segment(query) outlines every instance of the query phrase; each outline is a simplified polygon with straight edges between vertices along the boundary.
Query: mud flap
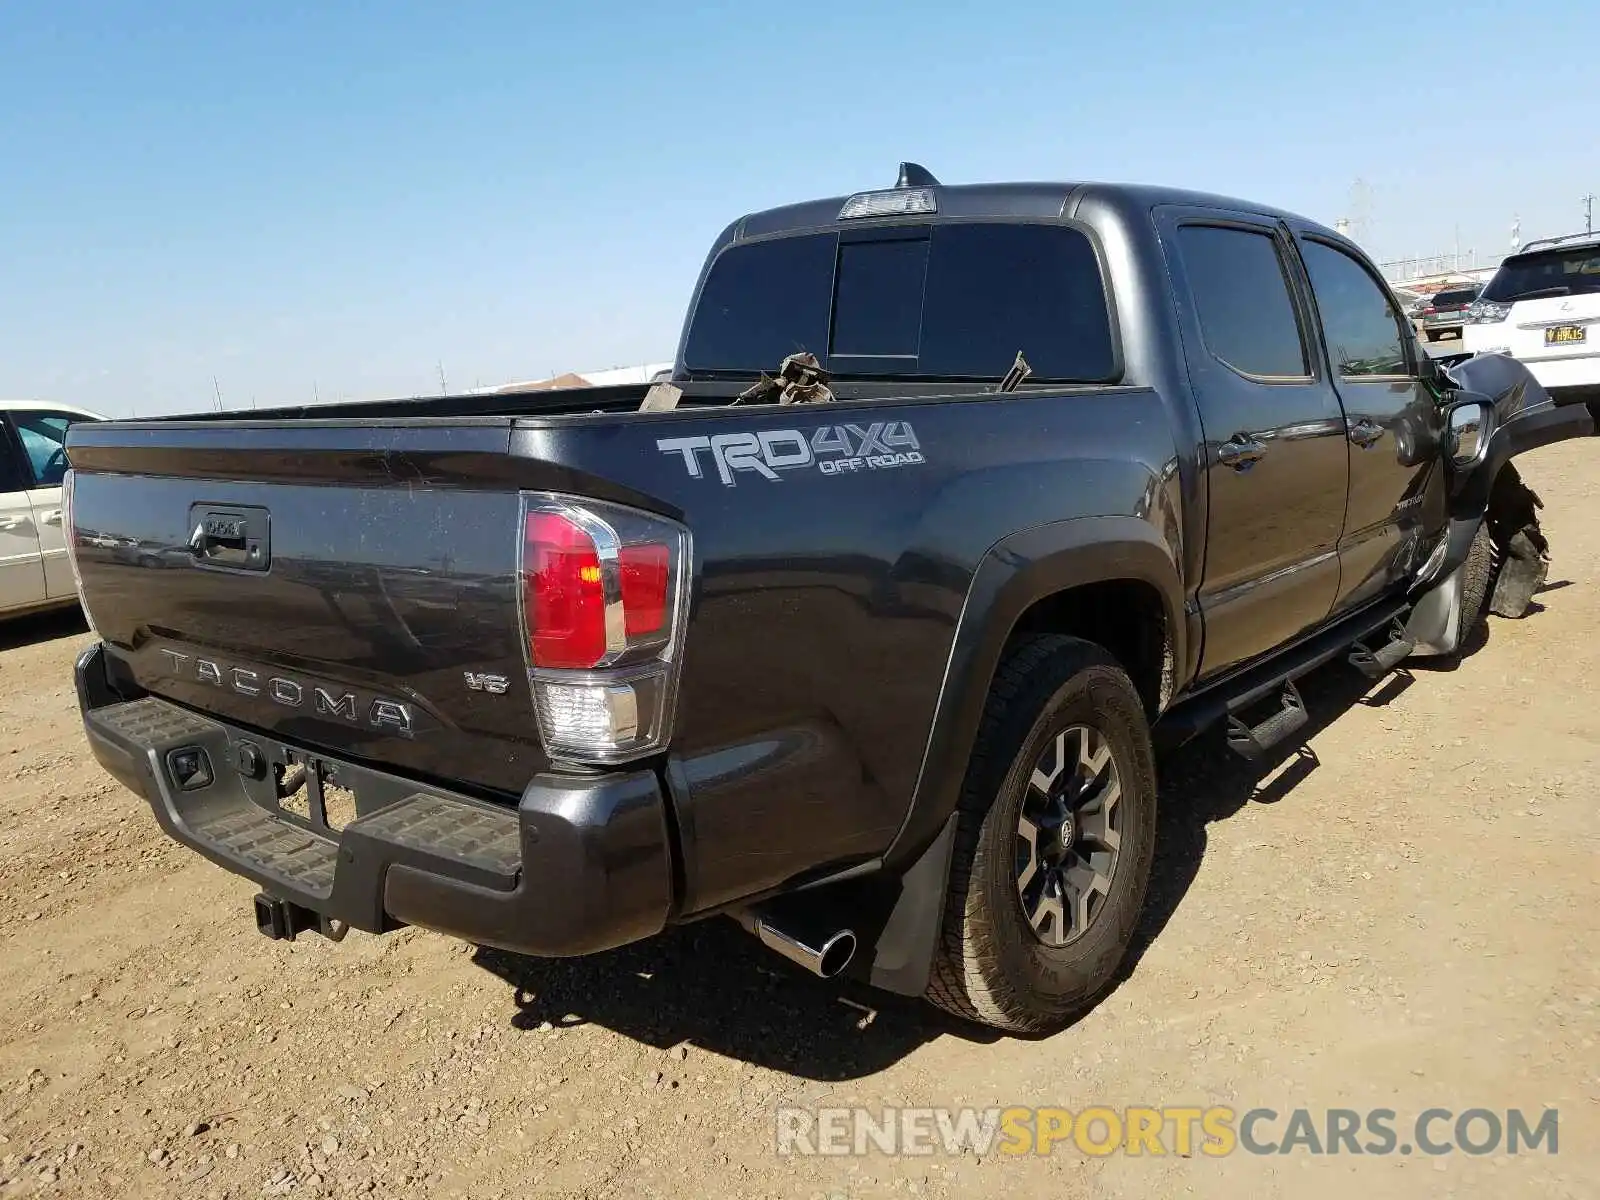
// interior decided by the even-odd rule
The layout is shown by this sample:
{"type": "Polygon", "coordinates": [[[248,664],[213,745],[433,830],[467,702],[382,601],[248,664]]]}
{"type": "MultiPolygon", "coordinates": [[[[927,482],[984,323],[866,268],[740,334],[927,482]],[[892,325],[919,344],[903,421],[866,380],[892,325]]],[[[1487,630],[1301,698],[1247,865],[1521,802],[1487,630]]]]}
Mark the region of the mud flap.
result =
{"type": "Polygon", "coordinates": [[[953,813],[932,843],[900,879],[900,892],[871,950],[869,980],[875,986],[900,995],[920,996],[927,988],[949,888],[949,873],[957,816],[953,813]]]}

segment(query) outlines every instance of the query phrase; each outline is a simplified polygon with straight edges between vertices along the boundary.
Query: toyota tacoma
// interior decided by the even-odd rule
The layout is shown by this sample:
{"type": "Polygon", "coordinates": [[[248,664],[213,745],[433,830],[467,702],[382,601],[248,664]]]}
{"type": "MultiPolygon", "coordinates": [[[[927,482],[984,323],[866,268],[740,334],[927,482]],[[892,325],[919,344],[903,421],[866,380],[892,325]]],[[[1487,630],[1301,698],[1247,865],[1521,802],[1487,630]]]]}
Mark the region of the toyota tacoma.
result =
{"type": "Polygon", "coordinates": [[[643,384],[77,424],[68,431],[70,544],[79,592],[97,638],[75,668],[88,744],[106,769],[145,798],[167,834],[257,885],[255,921],[271,937],[418,926],[535,957],[592,954],[712,915],[735,918],[769,947],[824,977],[843,974],[1009,1031],[1057,1029],[1110,986],[1136,932],[1156,845],[1157,754],[1211,727],[1247,758],[1290,744],[1307,720],[1296,681],[1334,658],[1377,678],[1413,655],[1454,655],[1491,606],[1519,615],[1546,567],[1536,503],[1509,461],[1524,450],[1595,431],[1588,406],[1555,404],[1526,370],[1504,354],[1434,365],[1370,259],[1333,229],[1256,203],[1168,189],[1085,183],[947,186],[908,163],[894,186],[744,215],[717,237],[694,288],[670,377],[643,384]]]}

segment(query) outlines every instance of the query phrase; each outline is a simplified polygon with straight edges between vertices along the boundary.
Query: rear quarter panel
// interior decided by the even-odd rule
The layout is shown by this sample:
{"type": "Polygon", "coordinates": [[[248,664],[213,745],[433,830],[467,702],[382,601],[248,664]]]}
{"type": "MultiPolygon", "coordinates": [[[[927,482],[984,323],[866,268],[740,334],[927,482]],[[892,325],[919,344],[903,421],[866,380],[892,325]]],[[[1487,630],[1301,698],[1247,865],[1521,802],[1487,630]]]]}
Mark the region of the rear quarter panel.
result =
{"type": "Polygon", "coordinates": [[[696,911],[882,854],[900,830],[914,795],[974,576],[993,547],[1020,531],[1107,513],[1137,522],[1179,583],[1182,539],[1172,421],[1153,389],[1104,388],[930,400],[674,413],[591,427],[581,421],[525,425],[513,433],[513,451],[561,464],[575,490],[642,504],[682,519],[693,532],[697,579],[669,774],[685,847],[685,911],[696,911]]]}

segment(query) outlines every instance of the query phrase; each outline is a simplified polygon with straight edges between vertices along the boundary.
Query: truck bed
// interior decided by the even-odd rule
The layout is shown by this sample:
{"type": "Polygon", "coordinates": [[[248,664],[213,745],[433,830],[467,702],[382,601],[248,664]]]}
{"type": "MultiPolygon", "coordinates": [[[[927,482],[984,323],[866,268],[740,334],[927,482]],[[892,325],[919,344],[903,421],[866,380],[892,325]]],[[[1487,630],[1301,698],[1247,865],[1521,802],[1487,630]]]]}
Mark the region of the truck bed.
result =
{"type": "MultiPolygon", "coordinates": [[[[72,430],[74,536],[87,609],[106,646],[107,670],[134,696],[147,693],[292,745],[509,805],[549,766],[529,690],[518,573],[518,497],[550,492],[622,505],[684,523],[693,537],[692,598],[670,754],[659,761],[684,839],[684,908],[693,912],[807,873],[881,855],[907,822],[964,605],[980,562],[1001,538],[1066,513],[1103,513],[1126,522],[1144,554],[1172,563],[1184,544],[1170,400],[1147,387],[1034,388],[1002,396],[949,393],[801,406],[756,405],[635,413],[644,387],[287,410],[238,417],[107,423],[72,430]],[[270,564],[256,571],[197,561],[189,543],[199,518],[256,509],[270,534],[270,564]],[[473,690],[480,679],[506,681],[502,691],[473,690]],[[776,468],[751,458],[764,445],[776,468]]],[[[721,404],[749,381],[691,385],[695,400],[721,404]]]]}

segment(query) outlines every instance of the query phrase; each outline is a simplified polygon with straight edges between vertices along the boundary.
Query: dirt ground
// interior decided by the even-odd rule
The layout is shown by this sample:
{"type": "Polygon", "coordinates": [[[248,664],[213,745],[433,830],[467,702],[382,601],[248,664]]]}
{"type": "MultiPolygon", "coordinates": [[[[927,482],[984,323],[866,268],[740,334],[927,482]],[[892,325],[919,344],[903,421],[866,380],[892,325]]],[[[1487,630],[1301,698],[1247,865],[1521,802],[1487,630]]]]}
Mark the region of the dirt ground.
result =
{"type": "Polygon", "coordinates": [[[1259,771],[1205,739],[1164,764],[1162,846],[1139,954],[1125,982],[1077,1026],[1046,1040],[998,1039],[942,1020],[921,1006],[817,982],[774,959],[734,927],[709,923],[591,961],[537,962],[487,954],[425,932],[279,945],[257,936],[247,913],[252,887],[165,840],[141,802],[97,769],[81,740],[69,669],[89,634],[67,617],[0,628],[0,1195],[144,1196],[797,1197],[981,1196],[1230,1197],[1600,1196],[1600,767],[1600,525],[1600,473],[1589,445],[1541,451],[1524,470],[1544,498],[1554,560],[1540,610],[1521,622],[1493,620],[1487,642],[1454,671],[1418,669],[1371,688],[1346,666],[1330,667],[1304,689],[1315,721],[1309,747],[1259,771]],[[1089,1156],[1068,1147],[1049,1156],[784,1158],[773,1151],[777,1105],[1223,1105],[1397,1110],[1400,1128],[1426,1108],[1559,1109],[1559,1152],[1482,1156],[1089,1156]]]}

